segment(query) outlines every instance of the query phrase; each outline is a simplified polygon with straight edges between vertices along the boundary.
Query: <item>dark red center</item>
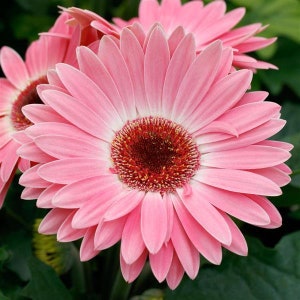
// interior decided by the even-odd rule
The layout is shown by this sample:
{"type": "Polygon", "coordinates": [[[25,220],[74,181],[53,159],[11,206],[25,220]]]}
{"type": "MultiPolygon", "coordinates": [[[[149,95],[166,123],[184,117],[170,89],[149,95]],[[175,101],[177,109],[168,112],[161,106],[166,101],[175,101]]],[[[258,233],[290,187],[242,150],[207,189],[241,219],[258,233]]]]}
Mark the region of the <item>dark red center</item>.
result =
{"type": "Polygon", "coordinates": [[[42,77],[32,82],[20,93],[15,101],[12,106],[11,117],[11,121],[15,129],[15,130],[19,131],[24,129],[31,125],[32,125],[31,121],[27,119],[24,115],[22,111],[22,109],[26,104],[43,103],[38,95],[36,88],[38,84],[48,83],[47,79],[46,77],[42,77]]]}
{"type": "Polygon", "coordinates": [[[121,130],[117,132],[111,146],[111,157],[114,164],[114,168],[118,175],[121,181],[131,188],[147,191],[160,192],[171,192],[187,183],[199,167],[199,160],[200,154],[192,137],[183,127],[169,120],[159,117],[145,117],[128,122],[121,130]]]}

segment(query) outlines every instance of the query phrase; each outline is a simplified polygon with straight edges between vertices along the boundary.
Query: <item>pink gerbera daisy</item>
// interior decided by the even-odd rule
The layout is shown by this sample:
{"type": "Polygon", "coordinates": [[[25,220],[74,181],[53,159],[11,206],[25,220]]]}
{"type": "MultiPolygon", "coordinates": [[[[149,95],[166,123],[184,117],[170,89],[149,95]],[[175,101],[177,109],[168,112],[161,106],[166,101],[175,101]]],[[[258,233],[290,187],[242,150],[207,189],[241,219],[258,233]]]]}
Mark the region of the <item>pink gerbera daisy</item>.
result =
{"type": "Polygon", "coordinates": [[[68,61],[70,63],[74,62],[75,58],[75,48],[80,42],[80,31],[73,28],[66,24],[69,18],[68,13],[63,13],[56,21],[54,25],[48,32],[43,34],[38,40],[33,42],[28,48],[25,55],[25,62],[16,51],[6,46],[2,47],[0,54],[0,63],[6,78],[0,78],[0,88],[1,92],[0,101],[0,126],[1,130],[0,141],[0,208],[5,198],[6,194],[17,168],[23,171],[27,169],[30,163],[28,160],[19,158],[16,151],[20,144],[16,140],[22,137],[22,130],[28,127],[32,123],[22,114],[22,107],[28,104],[35,103],[43,103],[36,92],[36,85],[49,82],[46,76],[48,70],[53,67],[58,62],[68,61]]]}
{"type": "Polygon", "coordinates": [[[62,84],[58,86],[42,85],[37,89],[45,105],[35,104],[24,107],[23,112],[34,125],[24,130],[31,142],[20,146],[19,153],[22,158],[36,162],[35,166],[26,171],[20,178],[27,199],[37,197],[37,206],[51,209],[40,225],[39,232],[46,234],[56,234],[59,241],[66,242],[83,238],[80,251],[81,260],[87,260],[120,241],[120,263],[124,278],[130,283],[138,276],[148,257],[153,273],[159,282],[165,280],[173,290],[180,282],[185,271],[191,279],[197,275],[200,264],[200,254],[214,264],[220,264],[222,257],[222,246],[239,255],[247,255],[247,247],[244,237],[229,215],[260,227],[275,228],[281,225],[281,215],[266,197],[282,194],[280,187],[288,183],[290,170],[284,163],[290,156],[291,144],[266,139],[279,131],[286,123],[279,118],[280,105],[265,101],[267,92],[248,92],[253,73],[247,69],[230,73],[233,58],[232,49],[223,47],[221,41],[214,42],[197,55],[196,40],[192,34],[185,35],[182,26],[168,35],[158,24],[146,33],[136,24],[121,31],[119,41],[112,36],[103,36],[97,54],[83,46],[77,49],[78,69],[66,64],[56,64],[56,74],[62,84]]]}
{"type": "Polygon", "coordinates": [[[117,35],[121,29],[138,21],[146,32],[152,27],[153,23],[158,22],[162,24],[168,36],[179,26],[182,26],[186,33],[193,33],[195,36],[196,50],[201,51],[210,43],[218,39],[223,41],[223,45],[234,49],[233,65],[238,68],[259,69],[278,68],[269,63],[257,60],[246,54],[264,48],[276,41],[276,38],[267,38],[256,36],[267,27],[259,23],[252,24],[247,26],[236,28],[235,27],[241,20],[245,14],[245,8],[238,8],[226,13],[226,1],[213,1],[205,6],[202,1],[190,1],[184,4],[179,0],[162,0],[160,5],[157,0],[141,0],[139,7],[138,17],[132,19],[128,21],[118,18],[113,19],[115,24],[110,24],[101,17],[92,12],[74,7],[65,9],[86,28],[89,25],[106,34],[112,34],[117,35]]]}

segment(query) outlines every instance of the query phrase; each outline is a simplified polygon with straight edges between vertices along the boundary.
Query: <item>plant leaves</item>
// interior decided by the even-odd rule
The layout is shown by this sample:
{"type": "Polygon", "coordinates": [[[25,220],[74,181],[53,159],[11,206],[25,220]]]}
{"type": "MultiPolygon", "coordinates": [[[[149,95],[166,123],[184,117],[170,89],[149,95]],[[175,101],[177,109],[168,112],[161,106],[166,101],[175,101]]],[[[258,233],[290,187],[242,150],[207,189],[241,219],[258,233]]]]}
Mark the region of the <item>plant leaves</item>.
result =
{"type": "Polygon", "coordinates": [[[260,0],[251,1],[245,0],[231,0],[231,2],[239,6],[243,6],[247,8],[247,13],[243,21],[245,23],[253,23],[257,22],[270,25],[268,29],[264,32],[269,36],[284,36],[289,38],[299,43],[300,43],[300,28],[299,24],[300,14],[300,2],[297,0],[274,0],[270,1],[260,0]]]}
{"type": "Polygon", "coordinates": [[[300,112],[300,105],[290,102],[285,102],[282,106],[281,117],[287,121],[285,126],[274,138],[285,141],[291,143],[294,147],[291,152],[292,156],[287,163],[293,171],[292,180],[291,184],[296,187],[300,188],[300,129],[300,124],[299,120],[300,112]]]}
{"type": "MultiPolygon", "coordinates": [[[[275,54],[270,62],[275,65],[280,69],[278,70],[260,70],[258,73],[260,80],[267,85],[268,89],[272,94],[277,95],[281,92],[284,86],[286,86],[293,90],[296,95],[300,97],[300,68],[299,43],[296,43],[288,39],[283,38],[279,38],[276,44],[278,48],[275,54]]],[[[300,21],[298,26],[300,29],[300,21]]],[[[278,99],[282,101],[286,99],[278,99]]]]}
{"type": "Polygon", "coordinates": [[[53,269],[32,256],[28,262],[29,267],[31,272],[31,279],[27,286],[22,290],[22,295],[34,300],[71,300],[72,298],[70,293],[59,278],[53,269]]]}
{"type": "Polygon", "coordinates": [[[239,300],[263,300],[267,299],[278,300],[288,300],[295,299],[296,295],[300,295],[300,232],[296,232],[283,237],[274,249],[265,247],[256,239],[251,238],[248,242],[249,248],[249,253],[248,257],[241,257],[231,254],[225,257],[221,266],[203,268],[199,273],[198,277],[193,281],[189,279],[184,280],[176,290],[173,291],[167,290],[165,300],[203,300],[226,300],[230,299],[239,300]]]}

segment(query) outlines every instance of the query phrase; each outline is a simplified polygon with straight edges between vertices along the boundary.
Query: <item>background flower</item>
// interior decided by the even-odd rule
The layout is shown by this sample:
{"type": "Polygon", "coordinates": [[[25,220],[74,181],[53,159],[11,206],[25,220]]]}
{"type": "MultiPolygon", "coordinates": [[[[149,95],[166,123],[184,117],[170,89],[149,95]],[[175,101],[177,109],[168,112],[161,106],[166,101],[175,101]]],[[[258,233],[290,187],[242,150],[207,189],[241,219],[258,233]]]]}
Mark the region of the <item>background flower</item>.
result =
{"type": "Polygon", "coordinates": [[[36,91],[36,85],[47,82],[46,74],[49,68],[53,67],[55,63],[64,61],[66,58],[69,42],[73,29],[64,23],[69,19],[68,14],[62,14],[58,19],[47,35],[41,37],[30,45],[26,52],[25,62],[16,51],[9,47],[5,46],[1,48],[0,57],[0,61],[2,69],[6,78],[1,78],[0,85],[1,90],[0,103],[1,116],[0,123],[1,130],[0,143],[1,162],[0,195],[0,206],[2,206],[7,191],[17,168],[24,172],[29,166],[29,161],[20,159],[16,153],[19,143],[14,140],[13,136],[17,134],[32,123],[22,114],[22,107],[28,104],[35,103],[42,103],[36,91]]]}
{"type": "Polygon", "coordinates": [[[247,54],[249,52],[264,48],[275,42],[276,38],[267,38],[256,36],[266,28],[259,23],[251,24],[246,26],[236,27],[245,14],[245,8],[238,8],[226,13],[226,5],[225,1],[213,1],[206,5],[201,1],[191,1],[182,5],[181,0],[164,0],[160,3],[156,0],[142,0],[139,5],[139,9],[138,16],[133,18],[128,21],[118,18],[113,19],[115,24],[110,24],[101,17],[90,11],[74,7],[65,10],[85,26],[91,26],[106,34],[117,34],[124,27],[139,21],[145,31],[149,31],[155,22],[161,23],[164,27],[168,36],[170,36],[178,26],[182,26],[186,33],[192,32],[195,36],[196,48],[200,52],[210,43],[218,39],[223,41],[224,46],[232,47],[234,50],[233,66],[237,68],[260,69],[276,68],[277,67],[269,63],[257,60],[247,54]]]}

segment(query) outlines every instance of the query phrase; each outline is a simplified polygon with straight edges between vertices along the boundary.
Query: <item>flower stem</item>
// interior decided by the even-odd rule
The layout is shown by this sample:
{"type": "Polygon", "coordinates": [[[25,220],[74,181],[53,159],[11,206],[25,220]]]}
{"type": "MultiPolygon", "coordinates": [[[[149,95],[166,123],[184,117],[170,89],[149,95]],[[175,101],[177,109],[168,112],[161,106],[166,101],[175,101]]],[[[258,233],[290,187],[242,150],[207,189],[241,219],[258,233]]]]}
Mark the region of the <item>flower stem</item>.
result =
{"type": "Polygon", "coordinates": [[[110,296],[109,300],[124,300],[128,299],[128,296],[131,288],[131,284],[129,284],[126,282],[124,280],[120,270],[119,270],[115,279],[110,296]]]}
{"type": "Polygon", "coordinates": [[[72,243],[71,252],[72,257],[73,255],[74,260],[71,272],[72,280],[73,285],[76,290],[78,293],[83,294],[86,292],[86,284],[85,280],[83,264],[80,260],[79,258],[79,254],[77,249],[72,243]]]}

